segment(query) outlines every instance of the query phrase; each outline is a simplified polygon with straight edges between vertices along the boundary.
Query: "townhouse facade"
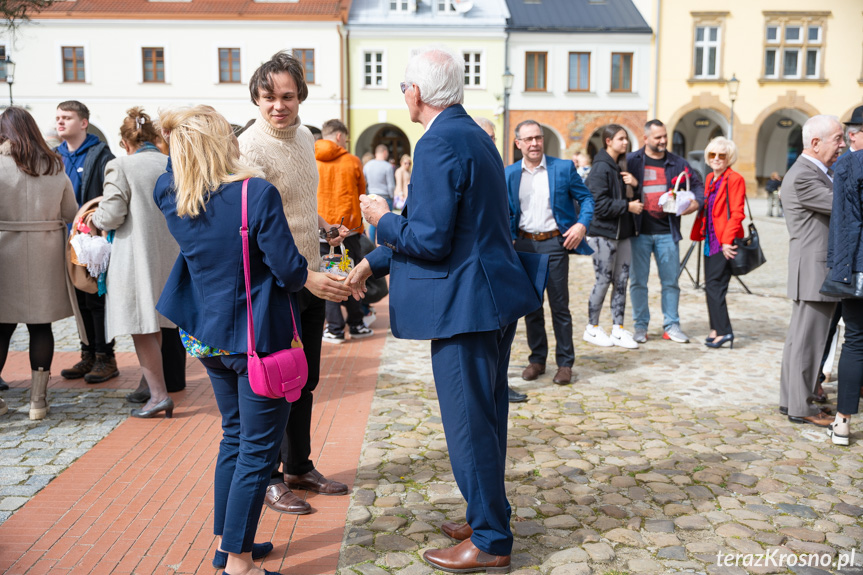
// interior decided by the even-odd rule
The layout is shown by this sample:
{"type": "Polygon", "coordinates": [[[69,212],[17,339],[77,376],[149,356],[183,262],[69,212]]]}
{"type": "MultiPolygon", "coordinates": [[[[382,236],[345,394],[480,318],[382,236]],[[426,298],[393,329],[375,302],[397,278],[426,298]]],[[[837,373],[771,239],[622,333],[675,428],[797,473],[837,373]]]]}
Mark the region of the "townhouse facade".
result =
{"type": "Polygon", "coordinates": [[[399,158],[404,154],[412,155],[413,147],[423,133],[422,125],[411,122],[400,86],[410,57],[417,49],[430,45],[442,45],[465,57],[465,109],[472,116],[482,116],[494,122],[500,135],[502,127],[503,80],[506,20],[508,13],[504,0],[353,0],[348,20],[348,43],[347,62],[349,90],[349,127],[351,134],[351,151],[360,157],[380,144],[388,145],[391,158],[399,158]]]}
{"type": "Polygon", "coordinates": [[[302,0],[291,2],[242,0],[234,2],[119,0],[77,0],[56,3],[39,13],[31,22],[22,24],[15,34],[0,34],[0,60],[8,56],[16,63],[13,90],[14,103],[28,108],[44,132],[52,130],[57,103],[72,99],[83,101],[91,111],[91,131],[107,141],[116,155],[123,155],[117,134],[127,109],[140,105],[155,118],[160,108],[182,105],[209,104],[219,111],[238,128],[258,117],[258,110],[251,101],[247,83],[255,69],[279,50],[292,50],[303,61],[309,85],[309,98],[300,106],[300,119],[314,131],[330,118],[345,118],[347,107],[344,24],[347,18],[348,0],[302,0]]]}
{"type": "Polygon", "coordinates": [[[709,139],[719,135],[733,138],[740,153],[735,167],[746,179],[749,193],[756,191],[774,171],[783,175],[802,150],[802,123],[815,114],[832,114],[846,121],[855,107],[863,104],[863,8],[858,0],[835,0],[818,4],[807,0],[720,0],[708,2],[704,0],[640,0],[644,14],[649,20],[658,14],[657,66],[655,71],[656,115],[668,125],[670,150],[698,162],[709,139]]]}
{"type": "Polygon", "coordinates": [[[627,130],[632,148],[638,148],[649,108],[652,31],[632,0],[599,1],[595,0],[508,0],[511,16],[508,28],[509,33],[507,65],[514,78],[509,104],[508,154],[512,161],[520,159],[520,154],[514,146],[514,127],[523,120],[532,119],[542,124],[547,155],[567,158],[577,151],[585,151],[592,157],[602,146],[600,134],[603,127],[612,123],[620,124],[627,130]]]}

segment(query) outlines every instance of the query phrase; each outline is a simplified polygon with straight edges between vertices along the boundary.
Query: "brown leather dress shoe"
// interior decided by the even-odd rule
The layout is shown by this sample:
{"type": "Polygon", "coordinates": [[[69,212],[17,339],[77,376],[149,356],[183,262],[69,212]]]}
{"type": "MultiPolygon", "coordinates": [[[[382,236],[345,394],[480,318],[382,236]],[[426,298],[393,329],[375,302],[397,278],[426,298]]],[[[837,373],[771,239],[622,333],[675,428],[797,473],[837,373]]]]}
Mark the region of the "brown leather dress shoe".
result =
{"type": "Polygon", "coordinates": [[[534,363],[530,363],[523,371],[522,378],[527,381],[531,381],[537,379],[538,377],[546,372],[546,368],[545,364],[534,363]]]}
{"type": "Polygon", "coordinates": [[[345,495],[349,492],[347,485],[328,479],[315,469],[302,475],[296,475],[284,474],[285,482],[291,489],[301,489],[323,495],[345,495]]]}
{"type": "Polygon", "coordinates": [[[571,367],[560,367],[557,372],[553,379],[553,382],[560,385],[569,385],[572,381],[572,376],[573,376],[571,367]]]}
{"type": "Polygon", "coordinates": [[[281,513],[301,515],[307,514],[312,511],[310,504],[300,498],[295,494],[283,483],[270,485],[267,489],[265,500],[265,505],[273,510],[281,513]]]}
{"type": "Polygon", "coordinates": [[[470,539],[466,540],[452,547],[444,549],[428,550],[423,555],[424,560],[437,569],[452,573],[465,573],[484,572],[490,574],[505,574],[510,572],[510,556],[497,556],[486,553],[475,547],[470,539]]]}
{"type": "Polygon", "coordinates": [[[801,417],[788,415],[788,420],[793,423],[802,424],[810,424],[825,428],[834,422],[834,418],[828,415],[823,412],[819,412],[818,415],[801,417]]]}
{"type": "Polygon", "coordinates": [[[441,525],[441,529],[444,534],[457,541],[463,541],[469,538],[473,532],[469,524],[465,523],[450,522],[446,522],[441,525]]]}

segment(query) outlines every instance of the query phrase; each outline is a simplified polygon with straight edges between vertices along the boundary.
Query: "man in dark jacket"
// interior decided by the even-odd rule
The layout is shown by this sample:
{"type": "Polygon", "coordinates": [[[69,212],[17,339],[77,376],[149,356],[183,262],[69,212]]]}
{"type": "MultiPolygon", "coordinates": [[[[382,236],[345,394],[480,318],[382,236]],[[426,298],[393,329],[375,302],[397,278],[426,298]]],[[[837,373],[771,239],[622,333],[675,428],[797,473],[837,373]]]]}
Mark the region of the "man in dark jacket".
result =
{"type": "MultiPolygon", "coordinates": [[[[56,129],[63,142],[56,150],[62,156],[66,172],[72,183],[79,206],[102,195],[106,163],[115,158],[106,143],[86,131],[89,125],[89,110],[83,103],[73,100],[60,103],[56,115],[56,129]]],[[[114,342],[105,342],[105,297],[75,289],[88,341],[87,345],[82,342],[81,360],[71,368],[62,370],[60,375],[67,379],[84,378],[87,383],[97,384],[119,375],[114,354],[114,342]]]]}
{"type": "MultiPolygon", "coordinates": [[[[661,297],[663,316],[663,338],[680,343],[689,343],[689,337],[680,329],[678,309],[680,291],[678,281],[680,260],[678,243],[682,237],[680,230],[680,216],[664,213],[658,202],[661,195],[673,188],[676,179],[685,173],[689,174],[691,189],[697,199],[684,211],[683,215],[695,212],[703,205],[704,199],[703,183],[698,175],[683,158],[667,151],[668,138],[666,129],[662,122],[654,119],[645,124],[644,147],[627,155],[628,170],[639,183],[638,191],[645,208],[636,219],[637,236],[632,239],[632,257],[630,297],[633,311],[634,334],[633,339],[639,343],[647,342],[647,330],[650,317],[647,285],[649,274],[651,253],[655,257],[661,283],[661,297]]],[[[685,180],[679,188],[685,189],[685,180]]]]}

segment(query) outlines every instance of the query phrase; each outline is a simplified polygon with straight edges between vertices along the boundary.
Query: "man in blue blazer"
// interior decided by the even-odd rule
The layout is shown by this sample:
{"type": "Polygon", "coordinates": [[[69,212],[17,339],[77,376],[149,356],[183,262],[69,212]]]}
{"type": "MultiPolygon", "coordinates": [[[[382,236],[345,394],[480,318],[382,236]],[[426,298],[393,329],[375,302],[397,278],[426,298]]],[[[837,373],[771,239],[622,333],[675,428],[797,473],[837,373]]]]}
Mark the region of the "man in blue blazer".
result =
{"type": "Polygon", "coordinates": [[[433,371],[453,473],[467,504],[466,525],[444,524],[443,531],[461,543],[451,548],[427,551],[423,558],[434,567],[450,572],[508,572],[513,538],[509,523],[511,513],[504,487],[508,405],[507,370],[517,319],[541,306],[546,259],[526,257],[524,266],[509,240],[503,164],[489,136],[464,112],[463,59],[441,48],[424,49],[411,58],[401,87],[412,119],[427,129],[416,145],[406,217],[390,213],[384,200],[371,195],[360,198],[365,218],[377,228],[378,247],[352,271],[346,282],[359,298],[369,275],[390,275],[390,318],[394,337],[431,340],[433,371]]]}
{"type": "MultiPolygon", "coordinates": [[[[564,385],[572,383],[574,356],[572,319],[569,307],[569,253],[589,255],[593,252],[583,241],[592,219],[595,200],[578,174],[573,162],[544,155],[543,129],[535,120],[525,120],[517,125],[515,131],[515,145],[523,154],[522,160],[506,167],[506,183],[508,193],[511,237],[518,251],[545,254],[549,255],[549,274],[547,290],[556,344],[556,361],[558,369],[553,379],[554,383],[564,385]]],[[[529,364],[522,373],[523,380],[531,381],[545,373],[548,347],[543,308],[541,307],[525,317],[528,344],[530,348],[529,364]]]]}

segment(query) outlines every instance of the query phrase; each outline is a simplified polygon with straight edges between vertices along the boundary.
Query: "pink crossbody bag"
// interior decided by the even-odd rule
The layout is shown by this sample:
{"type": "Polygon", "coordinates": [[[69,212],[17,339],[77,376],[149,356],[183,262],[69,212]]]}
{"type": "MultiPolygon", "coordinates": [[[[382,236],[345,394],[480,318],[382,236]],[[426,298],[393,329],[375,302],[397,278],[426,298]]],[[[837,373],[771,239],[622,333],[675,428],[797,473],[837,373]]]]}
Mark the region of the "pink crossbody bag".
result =
{"type": "Polygon", "coordinates": [[[247,347],[249,380],[252,391],[259,396],[271,398],[283,398],[290,402],[296,401],[307,381],[308,375],[308,366],[299,335],[292,305],[291,312],[293,327],[293,340],[291,348],[275,352],[264,357],[259,357],[255,350],[255,340],[251,293],[249,244],[248,237],[247,194],[249,180],[245,179],[242,186],[242,226],[240,230],[243,246],[243,257],[247,307],[247,347]]]}

